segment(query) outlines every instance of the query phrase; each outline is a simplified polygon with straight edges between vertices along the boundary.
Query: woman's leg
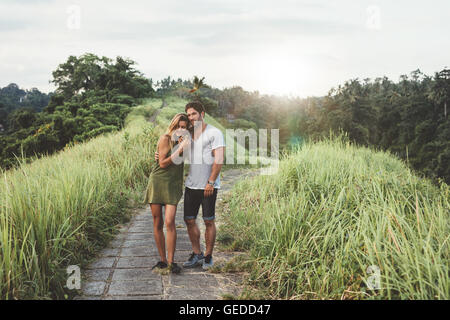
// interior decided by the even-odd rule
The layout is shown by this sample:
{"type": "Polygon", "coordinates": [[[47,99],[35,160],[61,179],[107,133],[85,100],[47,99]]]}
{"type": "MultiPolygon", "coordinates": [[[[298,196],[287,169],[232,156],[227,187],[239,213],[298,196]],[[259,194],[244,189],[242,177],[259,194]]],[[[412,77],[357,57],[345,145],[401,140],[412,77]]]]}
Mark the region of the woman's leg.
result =
{"type": "Polygon", "coordinates": [[[153,218],[153,231],[156,244],[159,253],[162,261],[167,263],[165,248],[165,239],[163,229],[164,223],[163,225],[162,210],[162,205],[158,204],[150,204],[152,214],[153,218]]]}
{"type": "Polygon", "coordinates": [[[169,264],[173,263],[174,261],[174,257],[176,245],[176,233],[175,218],[177,205],[172,205],[166,204],[165,219],[166,230],[167,236],[166,235],[167,243],[167,258],[169,264]]]}

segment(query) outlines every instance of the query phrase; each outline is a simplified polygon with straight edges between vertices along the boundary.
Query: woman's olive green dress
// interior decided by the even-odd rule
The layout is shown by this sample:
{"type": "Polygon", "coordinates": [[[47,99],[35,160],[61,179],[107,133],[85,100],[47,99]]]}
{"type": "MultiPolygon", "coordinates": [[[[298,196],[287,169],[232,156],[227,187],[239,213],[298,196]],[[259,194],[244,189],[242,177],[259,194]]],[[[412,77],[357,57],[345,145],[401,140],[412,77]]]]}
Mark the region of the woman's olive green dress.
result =
{"type": "MultiPolygon", "coordinates": [[[[171,163],[167,168],[161,168],[158,161],[152,169],[149,178],[144,203],[165,204],[177,205],[182,196],[183,190],[183,175],[184,163],[178,164],[171,163]]],[[[172,150],[170,150],[167,156],[171,155],[172,150]]]]}

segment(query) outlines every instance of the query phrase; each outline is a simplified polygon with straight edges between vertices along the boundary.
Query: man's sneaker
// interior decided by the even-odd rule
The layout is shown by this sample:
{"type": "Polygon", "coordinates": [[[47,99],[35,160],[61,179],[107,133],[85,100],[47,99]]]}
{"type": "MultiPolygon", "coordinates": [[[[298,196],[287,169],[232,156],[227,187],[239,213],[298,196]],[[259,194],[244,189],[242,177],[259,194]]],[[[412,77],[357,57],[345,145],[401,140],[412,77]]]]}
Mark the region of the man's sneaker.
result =
{"type": "Polygon", "coordinates": [[[192,268],[196,266],[201,264],[203,262],[204,258],[203,252],[199,253],[201,254],[195,254],[193,251],[189,258],[184,264],[183,262],[183,267],[188,268],[192,268]]]}
{"type": "Polygon", "coordinates": [[[171,273],[173,273],[177,274],[181,272],[181,268],[175,263],[173,263],[169,265],[169,269],[171,273]]]}
{"type": "Polygon", "coordinates": [[[167,263],[162,261],[160,261],[152,267],[152,270],[157,269],[164,269],[168,267],[167,263]]]}
{"type": "Polygon", "coordinates": [[[213,265],[214,264],[213,261],[212,255],[208,255],[206,256],[205,256],[202,267],[204,269],[202,270],[207,270],[211,268],[213,265]]]}

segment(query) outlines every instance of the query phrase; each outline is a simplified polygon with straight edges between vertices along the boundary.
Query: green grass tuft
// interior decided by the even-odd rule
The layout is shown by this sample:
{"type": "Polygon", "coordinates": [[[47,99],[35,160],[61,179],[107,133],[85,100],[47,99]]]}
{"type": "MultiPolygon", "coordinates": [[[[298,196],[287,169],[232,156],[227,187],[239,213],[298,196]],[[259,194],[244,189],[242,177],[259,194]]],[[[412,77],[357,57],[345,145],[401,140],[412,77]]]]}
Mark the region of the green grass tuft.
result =
{"type": "Polygon", "coordinates": [[[74,291],[65,288],[67,278],[66,269],[68,265],[84,266],[92,257],[112,239],[117,230],[116,226],[129,220],[131,215],[127,210],[130,206],[143,201],[143,195],[151,167],[158,134],[145,117],[154,112],[151,105],[135,107],[127,119],[127,126],[120,132],[107,134],[97,137],[86,143],[73,145],[54,155],[42,158],[13,170],[2,172],[0,184],[0,295],[2,299],[61,299],[73,295],[74,291]]]}
{"type": "Polygon", "coordinates": [[[438,188],[428,180],[419,178],[400,160],[386,153],[353,146],[341,136],[316,143],[308,143],[282,160],[277,174],[257,177],[238,183],[227,200],[227,207],[222,217],[225,222],[218,232],[219,239],[234,250],[248,250],[253,271],[248,279],[254,288],[267,297],[279,299],[449,299],[449,250],[448,246],[449,224],[449,186],[443,183],[438,188]],[[380,268],[381,289],[377,290],[368,289],[367,281],[372,275],[367,269],[370,265],[380,268]]]}

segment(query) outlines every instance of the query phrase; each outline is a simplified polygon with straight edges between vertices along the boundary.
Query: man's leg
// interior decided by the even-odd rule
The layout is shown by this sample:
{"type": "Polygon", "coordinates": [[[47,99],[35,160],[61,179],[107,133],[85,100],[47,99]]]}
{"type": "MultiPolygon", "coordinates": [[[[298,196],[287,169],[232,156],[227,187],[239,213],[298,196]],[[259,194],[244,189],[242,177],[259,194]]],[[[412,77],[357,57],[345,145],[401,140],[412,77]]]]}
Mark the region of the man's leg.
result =
{"type": "Polygon", "coordinates": [[[206,247],[205,256],[212,255],[213,249],[215,243],[216,235],[216,231],[215,220],[204,220],[206,229],[205,230],[205,239],[206,247]]]}
{"type": "Polygon", "coordinates": [[[192,220],[185,220],[187,227],[188,234],[190,239],[193,251],[196,255],[201,253],[200,246],[200,231],[197,224],[195,219],[190,219],[192,220]]]}
{"type": "Polygon", "coordinates": [[[205,240],[206,246],[205,257],[212,254],[215,242],[216,236],[215,213],[215,206],[217,195],[218,189],[215,188],[212,195],[208,197],[204,197],[202,202],[202,206],[203,218],[205,225],[205,240]]]}
{"type": "Polygon", "coordinates": [[[200,231],[196,223],[196,217],[197,217],[201,202],[201,197],[199,197],[201,190],[190,189],[186,187],[184,195],[184,219],[186,224],[189,237],[191,242],[192,248],[195,254],[200,254],[200,231]]]}

